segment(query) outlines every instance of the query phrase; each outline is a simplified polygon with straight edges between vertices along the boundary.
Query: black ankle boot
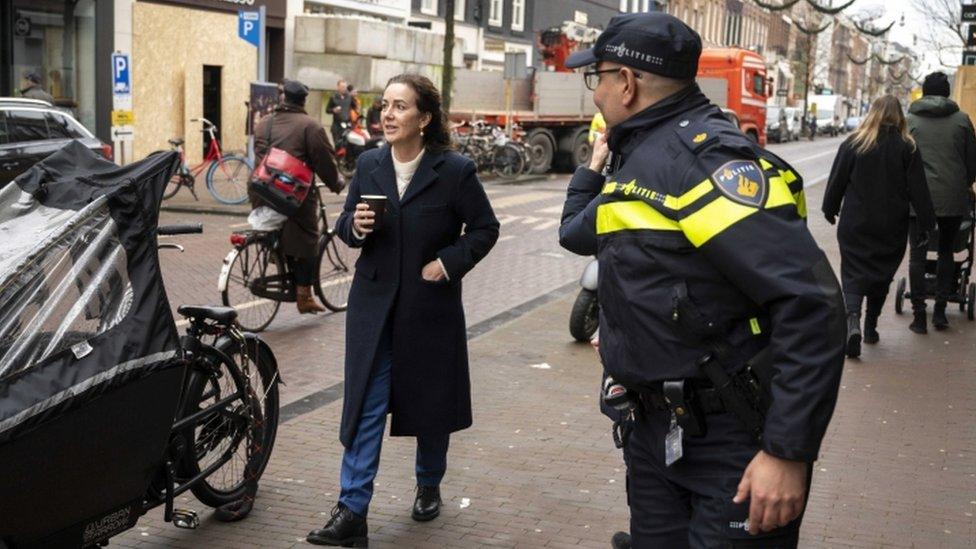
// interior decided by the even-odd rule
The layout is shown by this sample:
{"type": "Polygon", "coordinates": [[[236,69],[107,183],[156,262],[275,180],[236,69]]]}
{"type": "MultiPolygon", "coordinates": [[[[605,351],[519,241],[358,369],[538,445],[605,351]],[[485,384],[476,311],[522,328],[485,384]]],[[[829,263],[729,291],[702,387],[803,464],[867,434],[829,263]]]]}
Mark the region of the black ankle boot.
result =
{"type": "Polygon", "coordinates": [[[857,313],[848,313],[848,334],[846,352],[847,357],[852,358],[856,358],[860,356],[861,352],[861,345],[862,335],[860,327],[860,315],[857,313]]]}
{"type": "Polygon", "coordinates": [[[863,342],[867,344],[876,344],[879,340],[879,335],[877,329],[877,325],[878,317],[873,315],[867,315],[865,319],[863,334],[863,342]]]}
{"type": "Polygon", "coordinates": [[[914,311],[914,317],[913,322],[909,325],[909,329],[913,332],[919,334],[927,334],[927,325],[926,314],[924,310],[920,311],[914,311]]]}
{"type": "Polygon", "coordinates": [[[439,486],[427,486],[417,485],[417,493],[412,512],[412,518],[416,521],[424,522],[432,520],[438,516],[442,502],[440,495],[439,486]]]}
{"type": "Polygon", "coordinates": [[[949,323],[946,314],[946,303],[936,303],[933,313],[932,322],[935,329],[940,331],[949,328],[949,323]]]}
{"type": "Polygon", "coordinates": [[[351,547],[368,547],[368,536],[367,521],[365,517],[357,515],[341,504],[337,504],[333,509],[331,518],[322,529],[313,530],[306,538],[309,543],[319,545],[351,547]]]}

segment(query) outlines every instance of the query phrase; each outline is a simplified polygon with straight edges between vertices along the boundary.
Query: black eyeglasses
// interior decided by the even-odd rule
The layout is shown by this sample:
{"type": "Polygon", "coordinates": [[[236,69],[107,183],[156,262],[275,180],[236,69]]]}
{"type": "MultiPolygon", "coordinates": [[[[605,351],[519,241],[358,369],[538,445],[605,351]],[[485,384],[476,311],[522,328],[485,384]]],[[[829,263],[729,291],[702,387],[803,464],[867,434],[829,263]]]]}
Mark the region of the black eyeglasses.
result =
{"type": "MultiPolygon", "coordinates": [[[[583,73],[585,86],[591,91],[594,91],[599,84],[601,74],[621,71],[625,67],[618,67],[609,69],[586,71],[583,73]]],[[[641,78],[641,74],[635,71],[633,71],[635,78],[641,78]]]]}

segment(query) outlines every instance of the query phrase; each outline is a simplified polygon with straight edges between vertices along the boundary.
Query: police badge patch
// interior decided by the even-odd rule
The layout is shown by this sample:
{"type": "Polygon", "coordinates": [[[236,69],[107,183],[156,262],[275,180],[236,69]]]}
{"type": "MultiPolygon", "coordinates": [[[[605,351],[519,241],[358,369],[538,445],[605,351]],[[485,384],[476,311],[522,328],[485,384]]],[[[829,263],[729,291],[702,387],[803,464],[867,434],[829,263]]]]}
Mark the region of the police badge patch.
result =
{"type": "Polygon", "coordinates": [[[741,160],[735,160],[726,163],[713,173],[711,177],[714,185],[724,196],[737,203],[754,207],[762,207],[766,200],[768,192],[768,183],[765,175],[755,161],[741,160]]]}

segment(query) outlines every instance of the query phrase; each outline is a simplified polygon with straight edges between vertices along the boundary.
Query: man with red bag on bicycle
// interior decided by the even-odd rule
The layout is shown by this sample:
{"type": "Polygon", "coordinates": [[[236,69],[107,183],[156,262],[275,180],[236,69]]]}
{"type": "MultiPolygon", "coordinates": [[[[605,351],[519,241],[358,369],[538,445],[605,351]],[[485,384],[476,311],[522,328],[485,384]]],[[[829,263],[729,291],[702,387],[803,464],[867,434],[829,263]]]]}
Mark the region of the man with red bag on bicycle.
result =
{"type": "MultiPolygon", "coordinates": [[[[338,195],[346,184],[340,181],[335,161],[334,149],[327,139],[324,127],[305,112],[304,107],[308,91],[306,85],[294,80],[284,80],[279,86],[279,103],[272,114],[264,118],[255,129],[255,153],[258,164],[272,147],[282,150],[302,161],[316,174],[329,189],[338,195]]],[[[312,289],[316,279],[318,243],[321,229],[318,220],[318,194],[310,191],[295,214],[289,217],[282,228],[281,249],[295,278],[297,306],[300,313],[316,313],[326,311],[314,299],[312,289]]],[[[252,208],[266,205],[262,199],[249,191],[252,208]]]]}

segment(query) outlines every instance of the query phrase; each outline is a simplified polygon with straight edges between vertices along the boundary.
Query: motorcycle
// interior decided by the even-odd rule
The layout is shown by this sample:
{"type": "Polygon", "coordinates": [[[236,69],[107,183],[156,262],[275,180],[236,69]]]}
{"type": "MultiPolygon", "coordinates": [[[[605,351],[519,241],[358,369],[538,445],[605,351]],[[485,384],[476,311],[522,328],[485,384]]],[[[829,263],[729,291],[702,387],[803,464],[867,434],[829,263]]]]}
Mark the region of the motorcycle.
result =
{"type": "Polygon", "coordinates": [[[341,122],[342,133],[339,140],[336,144],[335,151],[337,165],[339,172],[345,179],[350,180],[355,173],[357,159],[363,152],[384,146],[385,141],[381,133],[374,137],[364,128],[357,123],[341,122]]]}
{"type": "Polygon", "coordinates": [[[572,308],[570,315],[569,330],[575,340],[582,342],[589,342],[596,332],[599,325],[599,303],[597,289],[599,264],[597,259],[593,259],[585,268],[580,279],[581,288],[572,308]]]}

